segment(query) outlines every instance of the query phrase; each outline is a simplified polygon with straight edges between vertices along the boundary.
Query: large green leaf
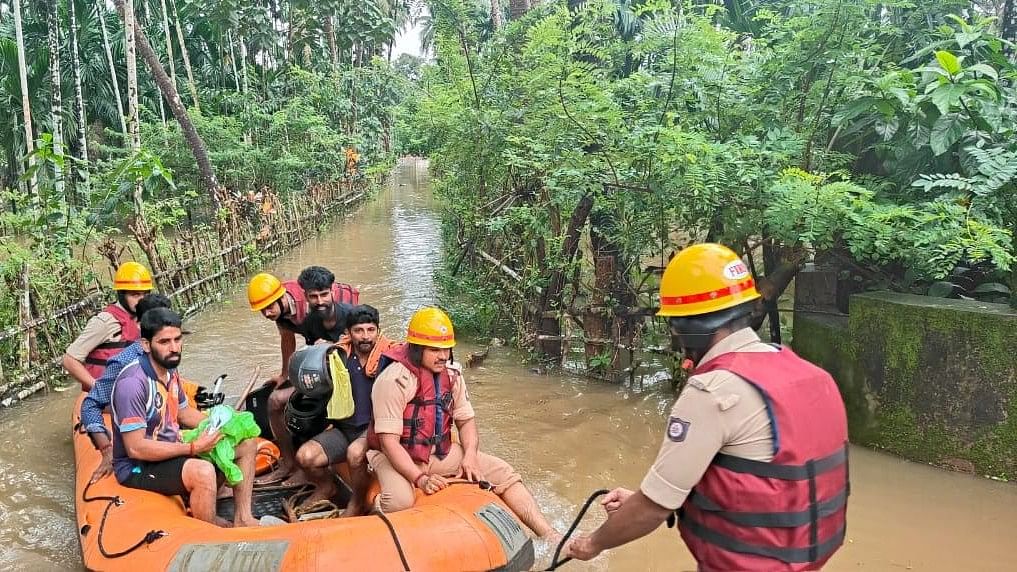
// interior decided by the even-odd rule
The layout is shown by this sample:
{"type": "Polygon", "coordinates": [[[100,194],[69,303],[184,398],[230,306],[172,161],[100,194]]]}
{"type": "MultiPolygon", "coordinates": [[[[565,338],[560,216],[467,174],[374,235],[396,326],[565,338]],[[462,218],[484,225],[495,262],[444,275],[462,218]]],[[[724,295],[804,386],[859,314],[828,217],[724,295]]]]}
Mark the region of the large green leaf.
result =
{"type": "Polygon", "coordinates": [[[944,50],[935,51],[935,56],[941,67],[947,72],[952,75],[958,74],[962,69],[960,61],[956,55],[944,50]]]}
{"type": "Polygon", "coordinates": [[[945,115],[949,113],[953,107],[959,105],[961,98],[967,90],[966,86],[952,83],[948,83],[937,87],[932,91],[931,98],[932,103],[938,108],[941,114],[945,115]]]}
{"type": "Polygon", "coordinates": [[[930,134],[930,146],[936,155],[941,155],[951,148],[964,134],[966,127],[963,117],[955,113],[943,114],[937,119],[932,128],[930,134]]]}

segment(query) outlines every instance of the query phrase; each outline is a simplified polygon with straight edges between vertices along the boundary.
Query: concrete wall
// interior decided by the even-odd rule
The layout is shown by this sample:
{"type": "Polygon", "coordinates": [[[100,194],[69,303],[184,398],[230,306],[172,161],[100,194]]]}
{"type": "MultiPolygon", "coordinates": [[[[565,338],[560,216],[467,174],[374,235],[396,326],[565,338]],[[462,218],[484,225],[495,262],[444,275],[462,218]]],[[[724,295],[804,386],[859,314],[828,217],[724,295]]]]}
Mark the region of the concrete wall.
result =
{"type": "Polygon", "coordinates": [[[926,461],[980,474],[1017,479],[1017,312],[1004,305],[891,293],[868,293],[851,296],[849,317],[795,312],[793,345],[800,355],[828,369],[837,380],[847,405],[852,442],[882,448],[912,459],[926,461]]]}

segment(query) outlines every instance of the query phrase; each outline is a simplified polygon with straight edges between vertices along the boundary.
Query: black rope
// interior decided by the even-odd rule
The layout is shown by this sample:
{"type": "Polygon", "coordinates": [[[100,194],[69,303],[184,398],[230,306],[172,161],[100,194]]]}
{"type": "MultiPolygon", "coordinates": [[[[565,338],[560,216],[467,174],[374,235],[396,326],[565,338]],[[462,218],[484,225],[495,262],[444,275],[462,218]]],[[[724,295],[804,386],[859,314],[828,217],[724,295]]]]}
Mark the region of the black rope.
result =
{"type": "Polygon", "coordinates": [[[397,534],[391,522],[383,512],[379,509],[374,512],[385,524],[388,529],[396,547],[405,572],[410,572],[411,570],[397,534]]]}
{"type": "Polygon", "coordinates": [[[168,533],[162,530],[151,530],[146,533],[144,537],[132,546],[125,550],[114,553],[108,553],[103,544],[103,537],[104,529],[109,513],[114,506],[119,506],[123,505],[125,501],[119,496],[103,496],[87,497],[90,487],[98,481],[92,481],[86,486],[82,493],[82,502],[104,501],[108,502],[103,514],[97,535],[97,542],[100,552],[105,558],[112,559],[120,558],[134,551],[143,546],[150,544],[163,537],[168,533]]]}
{"type": "Polygon", "coordinates": [[[597,498],[610,492],[608,489],[599,489],[590,495],[567,531],[559,543],[552,558],[551,564],[545,571],[553,571],[571,560],[570,557],[560,561],[558,559],[564,546],[581,522],[589,508],[597,498]]]}

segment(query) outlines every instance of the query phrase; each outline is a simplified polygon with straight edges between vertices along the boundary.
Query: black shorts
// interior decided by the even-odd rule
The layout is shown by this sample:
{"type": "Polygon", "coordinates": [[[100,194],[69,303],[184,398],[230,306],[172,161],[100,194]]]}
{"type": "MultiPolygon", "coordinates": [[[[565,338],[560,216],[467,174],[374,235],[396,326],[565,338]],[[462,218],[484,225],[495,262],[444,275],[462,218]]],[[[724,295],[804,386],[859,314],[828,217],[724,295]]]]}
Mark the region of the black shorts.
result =
{"type": "MultiPolygon", "coordinates": [[[[137,463],[136,467],[122,484],[128,487],[156,492],[168,496],[187,496],[187,490],[182,479],[182,472],[186,461],[195,457],[180,456],[163,461],[153,462],[142,461],[137,463]]],[[[217,483],[222,483],[224,475],[216,468],[217,483]]]]}
{"type": "Polygon", "coordinates": [[[367,426],[354,426],[350,425],[333,423],[333,426],[312,438],[312,440],[318,443],[324,451],[328,459],[329,464],[332,465],[346,461],[346,455],[349,445],[358,438],[362,436],[366,433],[367,426]]]}

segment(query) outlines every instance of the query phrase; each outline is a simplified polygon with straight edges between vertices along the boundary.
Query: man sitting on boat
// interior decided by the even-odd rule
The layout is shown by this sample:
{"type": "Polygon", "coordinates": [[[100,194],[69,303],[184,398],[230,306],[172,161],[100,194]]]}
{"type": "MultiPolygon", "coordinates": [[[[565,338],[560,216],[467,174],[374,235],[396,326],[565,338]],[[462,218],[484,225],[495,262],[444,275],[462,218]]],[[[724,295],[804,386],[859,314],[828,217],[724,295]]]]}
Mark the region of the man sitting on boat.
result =
{"type": "MultiPolygon", "coordinates": [[[[206,433],[193,442],[185,444],[180,441],[180,427],[196,427],[206,416],[188,404],[177,370],[182,353],[181,317],[170,309],[158,308],[145,312],[140,325],[143,356],[123,369],[114,382],[111,403],[114,429],[113,466],[117,480],[124,486],[152,491],[166,495],[180,495],[188,498],[192,515],[201,520],[226,527],[230,524],[216,516],[216,492],[220,475],[213,464],[195,456],[212,450],[221,438],[218,431],[206,433]]],[[[255,440],[245,440],[235,447],[235,460],[244,477],[234,489],[235,509],[234,526],[257,526],[251,505],[256,449],[255,440]]]]}
{"type": "MultiPolygon", "coordinates": [[[[102,461],[92,475],[91,482],[96,481],[112,472],[112,442],[109,431],[105,424],[103,413],[110,403],[114,381],[124,368],[144,355],[141,341],[137,340],[108,360],[104,371],[98,378],[81,404],[80,413],[80,422],[94,445],[102,454],[102,461]]],[[[162,294],[148,293],[136,305],[135,312],[139,320],[150,310],[157,308],[171,308],[171,301],[162,294]]]]}
{"type": "Polygon", "coordinates": [[[380,318],[378,310],[368,305],[357,305],[351,310],[346,321],[346,334],[334,345],[341,353],[349,378],[349,385],[354,406],[352,416],[342,420],[329,419],[329,427],[302,445],[296,455],[297,461],[316,489],[304,503],[310,505],[317,501],[331,498],[338,492],[331,468],[345,461],[348,463],[352,498],[343,513],[344,517],[357,516],[363,513],[369,478],[366,461],[367,444],[366,431],[372,415],[371,392],[381,356],[392,344],[380,331],[380,318]]]}
{"type": "Polygon", "coordinates": [[[455,344],[453,325],[447,315],[438,308],[426,307],[417,311],[410,320],[405,343],[394,346],[383,354],[394,362],[387,366],[378,377],[372,390],[373,422],[368,434],[369,451],[368,460],[380,483],[381,493],[376,501],[377,508],[386,513],[411,508],[415,499],[414,486],[429,495],[440,491],[459,478],[469,481],[488,481],[499,496],[533,532],[543,539],[554,542],[560,536],[541,513],[534,498],[521,481],[520,475],[505,461],[479,451],[479,438],[475,415],[460,368],[452,360],[451,349],[455,344]],[[454,421],[462,444],[453,442],[451,428],[454,421]]]}
{"type": "Polygon", "coordinates": [[[309,334],[306,330],[309,316],[319,313],[327,313],[335,303],[356,304],[360,293],[350,285],[336,282],[333,272],[320,266],[309,266],[302,271],[297,280],[281,281],[271,274],[261,273],[252,278],[248,286],[248,297],[250,308],[276,324],[280,336],[281,366],[280,372],[268,381],[277,388],[269,397],[269,421],[280,450],[279,468],[263,478],[263,482],[277,482],[289,477],[295,468],[293,445],[287,435],[283,411],[293,393],[293,387],[287,381],[288,363],[296,348],[296,334],[303,336],[306,344],[310,345],[323,336],[309,334]]]}

